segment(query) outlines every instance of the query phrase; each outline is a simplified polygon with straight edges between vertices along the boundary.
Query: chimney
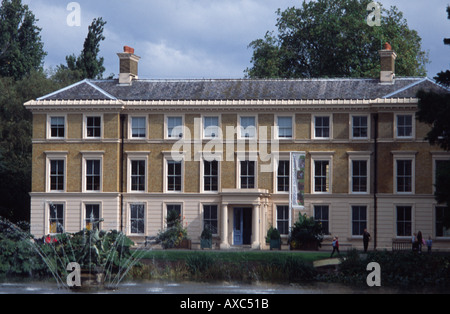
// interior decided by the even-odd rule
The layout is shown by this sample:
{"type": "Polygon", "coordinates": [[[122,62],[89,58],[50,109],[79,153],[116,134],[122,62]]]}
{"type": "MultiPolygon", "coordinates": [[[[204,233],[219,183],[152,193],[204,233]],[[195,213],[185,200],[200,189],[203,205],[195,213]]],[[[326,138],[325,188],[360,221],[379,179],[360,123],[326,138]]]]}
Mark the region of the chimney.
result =
{"type": "Polygon", "coordinates": [[[123,53],[118,53],[119,58],[120,62],[119,84],[131,85],[132,80],[138,80],[138,63],[141,57],[134,55],[134,49],[128,46],[124,46],[124,50],[123,53]]]}
{"type": "Polygon", "coordinates": [[[395,60],[397,56],[397,54],[393,51],[391,46],[390,44],[386,42],[383,47],[383,49],[379,51],[380,57],[381,66],[380,77],[380,82],[383,83],[392,83],[395,77],[395,60]]]}

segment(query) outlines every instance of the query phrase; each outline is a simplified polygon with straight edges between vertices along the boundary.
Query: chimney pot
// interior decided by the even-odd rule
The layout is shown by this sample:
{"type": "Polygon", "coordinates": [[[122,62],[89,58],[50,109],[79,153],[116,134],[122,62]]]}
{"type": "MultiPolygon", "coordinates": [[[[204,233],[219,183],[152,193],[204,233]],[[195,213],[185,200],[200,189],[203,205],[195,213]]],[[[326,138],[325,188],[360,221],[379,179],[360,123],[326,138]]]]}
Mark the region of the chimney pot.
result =
{"type": "Polygon", "coordinates": [[[124,46],[124,53],[129,53],[134,54],[134,48],[128,46],[124,46]]]}
{"type": "Polygon", "coordinates": [[[138,80],[138,63],[141,57],[134,55],[134,48],[127,46],[123,46],[123,52],[117,54],[119,58],[120,62],[119,79],[119,84],[131,85],[132,80],[138,80]]]}
{"type": "Polygon", "coordinates": [[[387,42],[383,45],[383,49],[386,50],[392,50],[392,46],[387,42]]]}

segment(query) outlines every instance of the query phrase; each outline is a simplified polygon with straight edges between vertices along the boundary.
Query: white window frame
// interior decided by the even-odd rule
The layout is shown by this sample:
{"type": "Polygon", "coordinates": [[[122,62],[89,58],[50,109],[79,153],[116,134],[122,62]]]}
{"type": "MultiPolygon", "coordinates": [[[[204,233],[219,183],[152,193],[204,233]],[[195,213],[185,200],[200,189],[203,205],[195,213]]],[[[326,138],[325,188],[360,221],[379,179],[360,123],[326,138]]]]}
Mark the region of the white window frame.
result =
{"type": "Polygon", "coordinates": [[[202,224],[202,231],[205,227],[204,218],[204,206],[217,206],[217,233],[213,233],[213,236],[218,236],[220,233],[220,203],[208,202],[201,202],[200,205],[200,212],[202,224]]]}
{"type": "Polygon", "coordinates": [[[371,178],[370,174],[371,166],[370,168],[371,160],[371,152],[367,151],[360,151],[358,152],[347,152],[347,153],[349,157],[349,176],[348,174],[349,182],[348,180],[349,186],[349,194],[370,194],[371,188],[371,178]],[[367,189],[365,192],[353,191],[353,161],[366,161],[367,185],[367,189]]]}
{"type": "Polygon", "coordinates": [[[46,137],[49,140],[65,140],[68,138],[67,133],[68,129],[67,114],[48,114],[47,117],[46,137]],[[64,137],[53,137],[51,133],[51,122],[52,118],[64,118],[64,137]]]}
{"type": "Polygon", "coordinates": [[[356,239],[362,239],[363,236],[361,235],[354,235],[353,232],[353,207],[365,207],[366,213],[366,227],[368,230],[370,223],[370,214],[369,216],[370,210],[370,205],[366,203],[350,203],[349,206],[349,213],[351,238],[356,239]]]}
{"type": "Polygon", "coordinates": [[[293,114],[287,114],[285,115],[275,115],[275,132],[274,130],[275,135],[275,139],[282,140],[291,140],[295,139],[295,115],[293,114]],[[291,120],[291,137],[280,137],[279,134],[279,118],[290,118],[291,120]]]}
{"type": "Polygon", "coordinates": [[[140,141],[147,140],[149,136],[148,116],[149,115],[129,115],[128,118],[128,139],[133,140],[140,141]],[[132,122],[133,118],[144,118],[145,120],[145,136],[143,137],[133,137],[133,129],[132,122]]]}
{"type": "Polygon", "coordinates": [[[415,161],[417,152],[409,151],[395,151],[391,152],[393,155],[393,174],[394,184],[393,189],[394,194],[412,195],[415,194],[415,161]],[[411,161],[411,191],[404,192],[402,191],[398,191],[397,180],[398,169],[397,168],[397,161],[409,161],[407,160],[411,161]]]}
{"type": "Polygon", "coordinates": [[[88,140],[96,140],[103,139],[104,137],[104,117],[103,113],[92,113],[90,114],[83,114],[83,139],[88,140]],[[87,119],[90,117],[100,117],[100,136],[98,137],[88,136],[87,131],[87,119]]]}
{"type": "Polygon", "coordinates": [[[276,203],[275,205],[274,203],[275,209],[275,220],[274,224],[279,231],[278,226],[278,206],[283,206],[288,208],[288,233],[286,234],[281,234],[281,237],[285,238],[288,237],[289,233],[289,231],[291,228],[291,211],[288,203],[276,203]]]}
{"type": "Polygon", "coordinates": [[[127,208],[127,234],[129,235],[138,236],[142,236],[147,234],[147,225],[148,225],[147,221],[148,207],[146,202],[143,202],[138,201],[134,202],[129,202],[127,208]],[[143,219],[144,225],[144,232],[142,233],[132,233],[131,226],[131,209],[132,205],[142,205],[144,209],[144,215],[143,219]]]}
{"type": "Polygon", "coordinates": [[[183,114],[165,114],[164,119],[164,137],[166,140],[170,140],[177,141],[186,137],[185,122],[185,115],[183,114]],[[168,129],[169,125],[169,118],[181,118],[182,122],[181,129],[182,127],[182,136],[180,137],[169,137],[169,133],[168,129]]]}
{"type": "Polygon", "coordinates": [[[57,193],[62,193],[67,191],[67,183],[68,179],[67,170],[68,169],[67,164],[67,158],[68,152],[66,151],[59,152],[53,151],[47,151],[46,153],[45,151],[46,159],[46,173],[45,180],[46,178],[45,188],[46,192],[57,193]],[[51,161],[54,160],[63,160],[64,162],[64,186],[63,190],[51,190],[51,161]]]}
{"type": "Polygon", "coordinates": [[[223,135],[222,128],[221,119],[221,115],[219,114],[216,115],[212,114],[206,114],[201,116],[201,137],[203,140],[207,140],[222,139],[223,135]],[[206,136],[205,133],[205,118],[217,118],[218,122],[217,127],[217,132],[216,136],[212,137],[213,136],[206,136]]]}
{"type": "Polygon", "coordinates": [[[333,114],[329,114],[323,113],[325,114],[313,114],[312,117],[311,129],[312,139],[319,140],[329,140],[333,139],[333,114]],[[329,136],[327,137],[320,137],[316,136],[316,118],[320,118],[318,117],[328,117],[329,119],[329,136]]]}
{"type": "Polygon", "coordinates": [[[324,236],[325,238],[329,238],[333,233],[332,223],[332,204],[330,203],[312,203],[311,206],[311,212],[313,217],[317,220],[315,213],[315,207],[318,206],[327,206],[328,208],[328,233],[325,233],[324,236]]]}
{"type": "Polygon", "coordinates": [[[244,153],[240,152],[236,152],[237,157],[236,160],[236,185],[237,189],[242,189],[241,186],[241,161],[254,161],[254,165],[255,169],[254,170],[255,173],[254,178],[255,181],[254,188],[243,188],[243,190],[259,189],[258,188],[258,168],[258,154],[254,152],[246,152],[244,153]]]}
{"type": "Polygon", "coordinates": [[[350,131],[349,137],[350,139],[355,140],[369,140],[371,137],[371,122],[370,115],[366,114],[351,114],[350,117],[350,128],[349,133],[350,131]],[[355,137],[354,134],[353,130],[354,126],[354,120],[352,120],[356,117],[366,117],[367,119],[367,136],[365,137],[355,137]]]}
{"type": "Polygon", "coordinates": [[[207,156],[203,156],[201,160],[200,167],[200,189],[201,193],[206,193],[215,194],[219,193],[220,190],[221,192],[221,158],[208,158],[207,156]],[[217,191],[213,191],[207,190],[204,189],[204,166],[205,162],[209,162],[214,160],[218,162],[218,172],[217,176],[218,178],[217,191]]]}
{"type": "Polygon", "coordinates": [[[168,213],[167,206],[170,205],[180,205],[180,218],[183,224],[184,222],[184,218],[183,220],[184,214],[184,202],[182,201],[164,201],[163,204],[163,218],[164,216],[163,223],[163,228],[167,228],[167,219],[168,213]]]}
{"type": "MultiPolygon", "coordinates": [[[[274,175],[273,186],[273,193],[278,194],[289,194],[289,190],[287,191],[278,191],[278,169],[279,161],[289,161],[290,163],[290,152],[272,152],[274,153],[272,154],[276,156],[274,159],[273,166],[274,166],[273,171],[274,175]]],[[[291,165],[290,164],[289,170],[291,169],[291,165]]],[[[291,182],[289,182],[290,186],[291,182]]]]}
{"type": "Polygon", "coordinates": [[[407,112],[403,113],[395,113],[394,116],[394,137],[397,139],[414,139],[415,137],[415,130],[416,126],[415,119],[415,114],[410,112],[407,112]],[[398,135],[398,117],[401,116],[411,116],[411,128],[412,126],[411,135],[409,136],[402,136],[398,135]]]}
{"type": "Polygon", "coordinates": [[[394,203],[394,218],[393,220],[394,224],[395,238],[398,239],[411,239],[411,237],[415,232],[415,205],[412,203],[394,203]],[[398,224],[397,215],[397,211],[398,207],[411,207],[411,235],[401,236],[398,235],[398,227],[397,222],[398,224]]]}
{"type": "Polygon", "coordinates": [[[134,151],[132,152],[125,152],[127,156],[127,189],[128,193],[144,193],[148,192],[148,176],[149,162],[148,164],[149,156],[150,152],[148,151],[134,151]],[[145,163],[144,191],[132,190],[132,181],[131,177],[132,173],[132,161],[144,161],[145,163]]]}
{"type": "Polygon", "coordinates": [[[103,208],[103,202],[101,201],[83,201],[82,204],[81,226],[85,229],[86,229],[86,219],[87,221],[86,212],[86,205],[98,205],[99,207],[99,230],[102,230],[102,226],[103,208]]]}
{"type": "Polygon", "coordinates": [[[184,191],[185,186],[184,182],[185,178],[185,162],[184,153],[181,159],[179,155],[177,158],[173,158],[171,153],[170,151],[168,152],[162,152],[164,157],[163,168],[163,192],[166,193],[175,193],[173,194],[183,193],[184,191]],[[176,161],[181,163],[181,190],[179,191],[173,191],[168,189],[168,182],[169,184],[168,175],[168,161],[176,161]]]}
{"type": "Polygon", "coordinates": [[[103,168],[104,164],[103,159],[104,151],[83,151],[81,152],[82,156],[82,192],[89,193],[98,193],[103,191],[103,180],[104,182],[103,173],[104,173],[103,168]],[[87,166],[86,164],[88,160],[99,160],[100,162],[100,189],[98,190],[87,190],[86,185],[87,166]]]}
{"type": "Polygon", "coordinates": [[[246,114],[242,114],[244,115],[238,115],[237,131],[237,138],[240,139],[247,139],[254,140],[258,138],[258,115],[246,114]],[[243,128],[241,125],[241,119],[244,118],[251,118],[249,117],[254,118],[255,122],[255,135],[250,137],[244,137],[242,136],[243,128]]]}
{"type": "Polygon", "coordinates": [[[67,217],[67,206],[65,201],[57,201],[53,202],[46,202],[45,219],[45,229],[47,234],[52,235],[56,235],[61,233],[51,233],[50,230],[51,226],[50,221],[50,206],[55,205],[62,205],[63,207],[63,232],[66,232],[67,217]]]}
{"type": "Polygon", "coordinates": [[[311,193],[314,194],[332,194],[333,188],[333,158],[334,152],[310,152],[311,158],[311,193]],[[329,180],[328,185],[328,191],[315,191],[315,162],[317,161],[328,161],[329,163],[329,171],[328,176],[329,180]]]}

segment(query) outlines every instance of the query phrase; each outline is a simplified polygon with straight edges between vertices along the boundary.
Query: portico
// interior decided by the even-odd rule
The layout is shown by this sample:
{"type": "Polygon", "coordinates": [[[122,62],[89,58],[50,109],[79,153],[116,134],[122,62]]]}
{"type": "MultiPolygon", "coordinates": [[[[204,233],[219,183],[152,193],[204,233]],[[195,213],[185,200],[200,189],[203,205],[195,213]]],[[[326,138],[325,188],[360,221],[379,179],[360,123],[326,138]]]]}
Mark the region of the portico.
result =
{"type": "Polygon", "coordinates": [[[269,194],[267,190],[261,189],[249,189],[245,190],[239,189],[223,189],[222,194],[220,233],[221,238],[220,249],[227,249],[232,246],[251,245],[251,249],[260,249],[263,236],[268,200],[269,194]]]}

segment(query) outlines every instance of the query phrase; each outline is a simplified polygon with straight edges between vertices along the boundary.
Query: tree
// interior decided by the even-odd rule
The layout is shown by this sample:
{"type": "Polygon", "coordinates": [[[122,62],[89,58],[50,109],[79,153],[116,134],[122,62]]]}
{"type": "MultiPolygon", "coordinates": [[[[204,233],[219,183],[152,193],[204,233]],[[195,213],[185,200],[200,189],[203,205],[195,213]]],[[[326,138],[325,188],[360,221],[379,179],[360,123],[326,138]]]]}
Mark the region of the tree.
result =
{"type": "Polygon", "coordinates": [[[17,81],[33,71],[42,68],[43,60],[46,54],[43,49],[43,45],[40,34],[41,29],[35,25],[37,21],[34,15],[29,9],[27,5],[22,5],[21,0],[3,0],[0,9],[0,76],[5,77],[12,77],[17,81]]]}
{"type": "MultiPolygon", "coordinates": [[[[442,71],[436,74],[438,75],[433,78],[437,81],[437,82],[445,86],[450,87],[450,70],[445,70],[447,71],[442,71]]],[[[444,38],[444,44],[446,45],[450,45],[450,38],[444,38]]],[[[448,19],[450,19],[450,6],[447,7],[448,19]]]]}
{"type": "Polygon", "coordinates": [[[292,7],[282,11],[278,8],[277,33],[267,32],[264,38],[250,42],[249,48],[253,48],[252,67],[245,70],[247,78],[299,78],[322,77],[376,77],[380,69],[378,52],[385,42],[389,42],[397,53],[396,69],[397,75],[414,76],[426,74],[425,65],[428,61],[426,53],[421,50],[421,40],[416,31],[410,30],[401,12],[394,6],[390,10],[382,9],[381,27],[372,27],[368,25],[366,19],[368,15],[367,6],[371,0],[319,0],[317,1],[303,2],[300,8],[292,7]]]}
{"type": "Polygon", "coordinates": [[[92,79],[97,78],[101,78],[105,69],[103,65],[104,61],[104,57],[98,57],[100,50],[100,42],[104,40],[103,32],[106,22],[101,18],[94,19],[88,29],[88,34],[84,42],[83,50],[77,58],[74,54],[66,57],[67,66],[61,65],[58,68],[56,73],[59,78],[63,77],[72,81],[77,81],[83,78],[87,78],[92,79]]]}

